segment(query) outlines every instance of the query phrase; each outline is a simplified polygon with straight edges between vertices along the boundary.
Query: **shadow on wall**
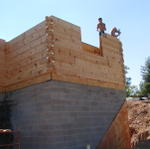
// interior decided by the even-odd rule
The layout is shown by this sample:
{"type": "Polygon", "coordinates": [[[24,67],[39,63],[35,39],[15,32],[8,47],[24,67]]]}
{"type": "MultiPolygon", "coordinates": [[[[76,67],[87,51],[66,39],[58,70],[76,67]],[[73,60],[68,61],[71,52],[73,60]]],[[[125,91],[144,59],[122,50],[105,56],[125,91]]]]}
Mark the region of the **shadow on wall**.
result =
{"type": "MultiPolygon", "coordinates": [[[[11,101],[8,99],[11,94],[12,93],[6,93],[2,95],[2,100],[0,102],[0,129],[12,129],[11,120],[11,110],[13,105],[13,101],[11,101]]],[[[0,145],[7,144],[9,144],[13,142],[13,134],[11,133],[0,133],[0,145]]],[[[11,148],[10,146],[9,149],[11,148]]]]}

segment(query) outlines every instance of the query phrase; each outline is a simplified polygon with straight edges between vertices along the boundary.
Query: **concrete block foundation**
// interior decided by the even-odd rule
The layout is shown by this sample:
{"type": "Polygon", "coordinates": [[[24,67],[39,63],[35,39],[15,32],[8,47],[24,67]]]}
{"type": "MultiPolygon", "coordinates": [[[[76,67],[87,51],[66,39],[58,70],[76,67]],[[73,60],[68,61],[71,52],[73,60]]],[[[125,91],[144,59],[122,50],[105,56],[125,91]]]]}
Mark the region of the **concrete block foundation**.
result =
{"type": "MultiPolygon", "coordinates": [[[[46,82],[28,87],[11,92],[9,92],[9,100],[11,100],[13,104],[12,107],[12,116],[11,118],[13,129],[21,131],[21,148],[24,149],[44,149],[56,149],[60,148],[65,149],[81,149],[86,148],[87,143],[91,145],[91,149],[94,149],[110,125],[113,119],[119,110],[124,98],[124,92],[120,90],[111,89],[70,83],[55,81],[46,82]]],[[[0,98],[2,98],[1,94],[0,98]]]]}

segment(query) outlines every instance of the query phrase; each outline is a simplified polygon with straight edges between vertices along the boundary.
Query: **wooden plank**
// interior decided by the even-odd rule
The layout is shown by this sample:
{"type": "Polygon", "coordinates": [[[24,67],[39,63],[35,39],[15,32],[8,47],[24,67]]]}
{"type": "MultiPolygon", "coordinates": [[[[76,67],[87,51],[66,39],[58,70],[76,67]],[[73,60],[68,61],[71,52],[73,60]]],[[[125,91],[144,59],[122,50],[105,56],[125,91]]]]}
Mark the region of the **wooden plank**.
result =
{"type": "Polygon", "coordinates": [[[49,72],[47,70],[45,71],[42,69],[38,69],[40,70],[36,72],[36,74],[34,71],[34,75],[31,70],[31,72],[27,72],[23,73],[23,75],[20,74],[19,76],[16,76],[10,79],[9,80],[8,84],[12,84],[17,83],[21,81],[23,81],[31,78],[32,77],[36,77],[43,74],[49,72]],[[40,71],[40,74],[39,72],[40,71]]]}
{"type": "Polygon", "coordinates": [[[13,60],[11,65],[10,65],[7,63],[6,62],[8,72],[9,71],[17,68],[21,69],[19,68],[26,67],[28,65],[35,65],[36,64],[37,66],[39,60],[39,62],[40,62],[44,61],[42,62],[46,62],[47,61],[46,56],[47,58],[47,53],[45,52],[46,53],[42,52],[41,52],[37,53],[37,54],[26,57],[21,60],[22,59],[17,59],[19,60],[13,62],[13,60]],[[20,60],[20,62],[18,61],[20,60]]]}
{"type": "Polygon", "coordinates": [[[105,55],[109,54],[107,53],[114,54],[122,56],[122,50],[120,48],[120,50],[106,45],[103,45],[103,52],[105,55]]]}
{"type": "Polygon", "coordinates": [[[75,65],[71,65],[62,63],[55,64],[55,66],[56,72],[61,73],[63,73],[65,75],[76,75],[80,77],[88,78],[98,80],[105,81],[109,81],[107,80],[114,82],[113,77],[112,80],[110,80],[109,75],[110,75],[108,71],[108,68],[107,67],[96,65],[98,66],[92,65],[92,64],[82,60],[76,59],[76,63],[77,62],[75,65]],[[88,69],[89,68],[91,69],[88,69]]]}
{"type": "Polygon", "coordinates": [[[13,73],[7,77],[8,79],[8,81],[9,83],[14,82],[20,80],[26,79],[32,77],[33,76],[40,75],[44,73],[48,72],[48,69],[46,65],[39,65],[38,67],[34,68],[35,67],[30,67],[26,70],[23,70],[17,73],[16,74],[16,71],[14,75],[13,73]]]}
{"type": "Polygon", "coordinates": [[[58,32],[64,34],[64,33],[68,34],[72,34],[76,35],[80,37],[81,36],[81,32],[80,28],[76,27],[74,27],[74,26],[69,24],[68,26],[68,24],[66,25],[62,24],[64,23],[61,24],[57,22],[54,22],[53,28],[55,32],[58,32]]]}
{"type": "Polygon", "coordinates": [[[24,43],[27,44],[28,44],[34,41],[40,39],[38,38],[46,37],[45,28],[41,30],[36,32],[36,33],[31,34],[31,35],[32,36],[28,37],[25,36],[24,43]]]}
{"type": "Polygon", "coordinates": [[[91,53],[101,55],[101,50],[98,48],[90,45],[82,42],[82,49],[91,53]]]}
{"type": "Polygon", "coordinates": [[[54,24],[58,24],[58,26],[62,26],[68,29],[71,28],[77,31],[80,31],[80,27],[71,23],[56,17],[53,16],[49,17],[53,20],[54,24]]]}
{"type": "Polygon", "coordinates": [[[16,68],[11,70],[7,70],[6,76],[8,77],[6,78],[13,78],[13,76],[15,76],[22,75],[20,74],[28,71],[32,71],[33,69],[33,72],[35,68],[37,71],[42,64],[43,69],[44,71],[45,66],[47,69],[47,64],[46,60],[45,63],[42,59],[41,61],[37,61],[37,63],[30,64],[29,67],[27,64],[26,67],[16,67],[16,68]]]}
{"type": "Polygon", "coordinates": [[[109,88],[113,88],[119,90],[124,90],[124,84],[120,84],[108,82],[93,80],[95,79],[90,79],[78,77],[77,76],[65,75],[58,73],[53,73],[52,75],[52,79],[55,80],[60,81],[64,81],[69,82],[82,84],[96,86],[109,88]]]}
{"type": "Polygon", "coordinates": [[[5,87],[1,86],[0,87],[0,93],[4,93],[5,91],[5,87]]]}
{"type": "Polygon", "coordinates": [[[20,63],[20,64],[24,63],[24,60],[26,63],[26,60],[34,61],[34,60],[38,59],[47,53],[47,49],[46,45],[42,45],[44,46],[40,46],[36,48],[30,49],[29,51],[25,51],[25,52],[18,55],[16,56],[18,57],[10,58],[7,56],[6,57],[7,64],[8,66],[11,65],[15,64],[16,66],[16,63],[20,63]],[[36,57],[40,56],[39,57],[39,58],[36,57]]]}
{"type": "Polygon", "coordinates": [[[42,66],[46,65],[45,66],[47,65],[47,60],[46,60],[40,59],[42,60],[37,60],[39,61],[31,63],[28,65],[23,66],[25,67],[20,66],[22,67],[19,66],[11,69],[6,69],[7,71],[7,75],[14,76],[12,75],[17,75],[18,73],[30,70],[32,68],[33,69],[37,69],[39,66],[44,65],[42,66]]]}
{"type": "Polygon", "coordinates": [[[74,50],[74,51],[70,49],[62,48],[56,48],[55,51],[55,55],[59,54],[60,55],[65,55],[69,57],[75,58],[79,58],[84,60],[86,61],[90,61],[88,62],[94,63],[100,65],[104,65],[108,66],[108,62],[106,58],[105,57],[101,57],[101,56],[89,53],[85,51],[78,51],[74,50]]]}
{"type": "Polygon", "coordinates": [[[43,46],[45,48],[47,44],[45,39],[45,41],[42,41],[42,37],[38,39],[27,45],[25,45],[21,48],[17,48],[13,51],[11,53],[10,49],[9,51],[10,47],[9,48],[7,51],[6,55],[7,53],[6,57],[11,61],[10,59],[14,58],[21,55],[22,54],[27,53],[31,50],[37,50],[41,48],[43,49],[43,46]]]}
{"type": "Polygon", "coordinates": [[[76,63],[75,62],[75,58],[70,56],[60,55],[55,55],[55,61],[67,63],[72,64],[76,63]]]}
{"type": "Polygon", "coordinates": [[[43,52],[47,52],[47,46],[44,44],[42,44],[34,48],[31,48],[25,51],[24,52],[17,55],[13,57],[11,56],[13,55],[6,55],[6,59],[7,63],[14,62],[12,61],[16,62],[15,61],[17,62],[17,60],[23,59],[30,56],[34,56],[34,54],[37,54],[43,51],[43,52]]]}
{"type": "Polygon", "coordinates": [[[108,77],[107,68],[108,70],[108,65],[107,67],[102,65],[96,65],[90,62],[82,60],[83,59],[76,59],[76,64],[79,68],[81,65],[83,70],[85,70],[79,75],[82,75],[84,78],[84,76],[88,78],[91,78],[99,80],[103,79],[104,80],[108,80],[107,75],[108,77]]]}
{"type": "Polygon", "coordinates": [[[111,45],[102,44],[102,47],[104,54],[106,50],[106,52],[109,51],[122,53],[122,49],[120,47],[120,49],[110,46],[111,45]]]}
{"type": "Polygon", "coordinates": [[[115,42],[112,42],[107,39],[108,38],[103,38],[101,41],[102,45],[106,45],[117,49],[121,48],[121,45],[115,42]]]}
{"type": "Polygon", "coordinates": [[[11,40],[8,42],[13,43],[20,41],[18,40],[23,40],[26,35],[27,37],[34,33],[35,33],[42,28],[45,28],[45,21],[44,21],[35,26],[31,28],[25,32],[11,40]]]}
{"type": "Polygon", "coordinates": [[[80,42],[81,44],[81,37],[78,35],[71,33],[70,34],[64,33],[63,34],[59,32],[54,32],[54,36],[56,40],[62,40],[60,39],[67,40],[72,42],[76,41],[74,42],[80,42]]]}
{"type": "Polygon", "coordinates": [[[70,41],[70,42],[67,40],[57,40],[56,42],[55,40],[54,47],[54,48],[58,49],[56,48],[70,49],[73,51],[76,51],[74,50],[81,52],[79,51],[83,51],[81,45],[81,43],[77,41],[72,41],[74,42],[70,41]]]}
{"type": "MultiPolygon", "coordinates": [[[[122,46],[122,44],[118,38],[114,37],[109,34],[106,34],[106,38],[111,41],[120,43],[122,46]]],[[[102,36],[102,38],[103,38],[103,37],[102,36]]],[[[105,37],[104,36],[104,38],[105,38],[105,37]]]]}
{"type": "Polygon", "coordinates": [[[8,52],[12,51],[14,52],[20,50],[21,48],[25,48],[28,44],[30,44],[31,47],[32,43],[31,45],[30,43],[31,43],[39,39],[42,39],[43,41],[43,37],[44,39],[46,35],[45,30],[45,28],[42,29],[38,31],[36,31],[36,27],[34,33],[27,35],[23,34],[13,40],[9,42],[8,47],[8,52]]]}
{"type": "Polygon", "coordinates": [[[51,80],[51,74],[50,73],[47,73],[43,74],[39,76],[35,77],[35,76],[29,79],[28,77],[26,80],[18,82],[13,84],[8,84],[10,85],[6,86],[6,91],[10,91],[18,89],[32,85],[43,82],[50,80],[51,80]]]}
{"type": "Polygon", "coordinates": [[[73,37],[81,40],[81,35],[80,31],[75,31],[71,28],[69,29],[61,27],[63,26],[58,26],[58,28],[55,24],[53,27],[54,34],[57,35],[71,36],[75,36],[73,37]]]}
{"type": "Polygon", "coordinates": [[[5,46],[6,44],[4,40],[0,40],[0,92],[3,92],[4,91],[5,81],[5,46]]]}

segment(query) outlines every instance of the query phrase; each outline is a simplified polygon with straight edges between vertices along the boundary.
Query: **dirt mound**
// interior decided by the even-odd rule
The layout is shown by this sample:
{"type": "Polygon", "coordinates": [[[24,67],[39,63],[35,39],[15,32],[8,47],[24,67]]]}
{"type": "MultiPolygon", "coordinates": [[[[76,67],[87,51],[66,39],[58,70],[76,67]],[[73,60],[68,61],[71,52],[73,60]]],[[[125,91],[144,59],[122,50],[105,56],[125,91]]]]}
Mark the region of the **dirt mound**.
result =
{"type": "Polygon", "coordinates": [[[135,146],[139,141],[146,140],[150,139],[150,101],[146,100],[142,101],[134,100],[129,100],[128,102],[127,100],[128,108],[129,124],[130,131],[131,135],[131,142],[132,146],[135,146]]]}

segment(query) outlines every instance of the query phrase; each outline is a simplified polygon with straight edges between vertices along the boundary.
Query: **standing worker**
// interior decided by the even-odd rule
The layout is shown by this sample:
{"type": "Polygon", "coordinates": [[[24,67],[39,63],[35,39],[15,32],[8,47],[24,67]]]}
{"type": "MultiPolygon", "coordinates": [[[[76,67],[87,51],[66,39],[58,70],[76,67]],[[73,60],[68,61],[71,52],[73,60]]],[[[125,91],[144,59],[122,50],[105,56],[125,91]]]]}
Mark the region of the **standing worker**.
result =
{"type": "Polygon", "coordinates": [[[100,36],[105,34],[106,27],[104,23],[103,22],[102,18],[100,18],[98,19],[99,23],[97,25],[97,31],[98,31],[100,36]]]}

